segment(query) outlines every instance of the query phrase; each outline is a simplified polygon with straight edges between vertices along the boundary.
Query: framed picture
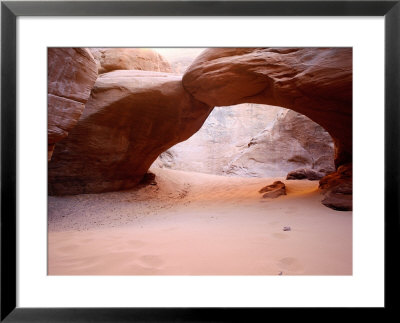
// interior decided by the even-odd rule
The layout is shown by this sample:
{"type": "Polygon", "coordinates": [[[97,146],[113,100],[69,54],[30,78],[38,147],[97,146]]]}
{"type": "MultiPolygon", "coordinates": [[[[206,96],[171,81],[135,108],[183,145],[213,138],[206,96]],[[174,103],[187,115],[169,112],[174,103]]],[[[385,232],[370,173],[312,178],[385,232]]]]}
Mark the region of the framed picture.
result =
{"type": "MultiPolygon", "coordinates": [[[[288,308],[368,307],[394,309],[393,294],[399,280],[395,273],[399,231],[398,220],[399,136],[398,129],[400,102],[400,5],[399,1],[136,1],[44,2],[4,1],[1,7],[2,40],[1,87],[1,185],[1,321],[10,322],[46,321],[53,322],[204,321],[251,321],[271,310],[282,314],[288,308]],[[134,276],[92,276],[90,271],[82,276],[69,276],[68,270],[55,274],[47,267],[48,227],[47,147],[47,68],[48,48],[119,47],[195,48],[214,47],[254,48],[267,46],[286,48],[347,48],[352,54],[353,89],[351,118],[354,143],[352,154],[355,167],[353,175],[354,201],[352,268],[339,276],[257,276],[202,276],[190,275],[163,277],[143,275],[134,276]]],[[[284,258],[282,264],[290,272],[297,273],[293,258],[284,258]]],[[[190,93],[215,106],[211,89],[208,94],[190,93]]],[[[158,262],[158,258],[146,257],[146,262],[158,262]]],[[[335,52],[333,56],[342,62],[341,53],[335,52]]],[[[343,118],[339,127],[348,132],[343,118]]],[[[60,186],[52,185],[51,190],[60,190],[60,186]]],[[[282,231],[288,232],[292,229],[286,225],[282,231]]],[[[74,190],[69,184],[61,189],[74,190]]],[[[280,232],[276,237],[284,238],[280,232]]]]}

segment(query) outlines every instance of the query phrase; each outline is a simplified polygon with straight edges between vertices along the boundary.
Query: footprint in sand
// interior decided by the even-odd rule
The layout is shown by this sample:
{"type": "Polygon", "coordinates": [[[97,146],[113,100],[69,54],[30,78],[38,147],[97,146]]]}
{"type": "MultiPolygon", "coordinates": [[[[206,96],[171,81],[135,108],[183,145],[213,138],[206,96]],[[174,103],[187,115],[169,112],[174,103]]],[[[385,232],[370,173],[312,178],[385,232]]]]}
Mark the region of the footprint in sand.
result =
{"type": "Polygon", "coordinates": [[[141,247],[145,245],[145,243],[143,241],[139,240],[131,240],[127,241],[127,243],[128,244],[133,247],[141,247]]]}
{"type": "Polygon", "coordinates": [[[80,246],[76,244],[72,244],[70,245],[69,245],[58,248],[58,251],[70,253],[68,252],[74,252],[80,248],[80,246]]]}
{"type": "Polygon", "coordinates": [[[176,230],[176,227],[171,227],[163,229],[164,232],[168,232],[176,230]]]}
{"type": "Polygon", "coordinates": [[[284,272],[287,271],[300,271],[304,268],[303,267],[299,261],[295,258],[291,257],[287,257],[280,259],[278,263],[279,268],[284,272]]]}
{"type": "Polygon", "coordinates": [[[88,239],[82,239],[81,242],[85,244],[86,244],[90,243],[94,241],[94,239],[86,238],[88,239]]]}
{"type": "Polygon", "coordinates": [[[160,256],[154,255],[144,255],[140,257],[141,262],[146,265],[148,266],[152,266],[157,267],[161,266],[164,262],[160,256]]]}
{"type": "Polygon", "coordinates": [[[271,235],[275,238],[280,239],[287,239],[289,236],[287,234],[281,233],[274,233],[271,235]]]}
{"type": "Polygon", "coordinates": [[[292,214],[297,212],[297,208],[291,207],[289,208],[284,211],[286,215],[287,214],[292,214]]]}

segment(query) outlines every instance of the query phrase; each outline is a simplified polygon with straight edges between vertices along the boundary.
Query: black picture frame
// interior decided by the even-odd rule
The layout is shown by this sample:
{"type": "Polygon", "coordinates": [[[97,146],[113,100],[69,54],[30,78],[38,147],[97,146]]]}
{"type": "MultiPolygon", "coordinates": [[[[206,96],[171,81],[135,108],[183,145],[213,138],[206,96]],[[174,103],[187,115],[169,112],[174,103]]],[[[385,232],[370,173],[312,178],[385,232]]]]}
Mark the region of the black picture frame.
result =
{"type": "MultiPolygon", "coordinates": [[[[16,136],[17,132],[16,123],[16,19],[20,16],[382,16],[385,20],[385,189],[385,306],[376,310],[379,314],[396,309],[396,289],[399,285],[399,281],[396,264],[399,253],[399,209],[400,151],[399,140],[400,82],[400,0],[394,1],[137,1],[65,2],[49,1],[43,2],[5,1],[1,3],[1,296],[1,322],[223,322],[252,322],[259,318],[265,318],[265,311],[277,312],[285,318],[295,310],[302,313],[302,309],[274,308],[22,308],[16,307],[17,292],[16,287],[16,184],[16,136]]],[[[331,315],[335,315],[333,309],[325,309],[331,315]]],[[[368,310],[368,315],[371,319],[372,312],[368,310]]],[[[370,188],[380,190],[384,188],[370,188]]]]}

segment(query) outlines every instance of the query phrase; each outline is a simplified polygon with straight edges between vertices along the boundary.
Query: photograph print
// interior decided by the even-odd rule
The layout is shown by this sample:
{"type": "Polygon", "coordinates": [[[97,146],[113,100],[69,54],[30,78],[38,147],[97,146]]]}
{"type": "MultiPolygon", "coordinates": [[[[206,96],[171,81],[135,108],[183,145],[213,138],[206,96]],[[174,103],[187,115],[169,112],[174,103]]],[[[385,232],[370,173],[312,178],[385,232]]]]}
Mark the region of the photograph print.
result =
{"type": "Polygon", "coordinates": [[[353,275],[352,201],[352,47],[291,48],[47,48],[48,62],[48,275],[256,275],[279,276],[308,275],[353,275]]]}

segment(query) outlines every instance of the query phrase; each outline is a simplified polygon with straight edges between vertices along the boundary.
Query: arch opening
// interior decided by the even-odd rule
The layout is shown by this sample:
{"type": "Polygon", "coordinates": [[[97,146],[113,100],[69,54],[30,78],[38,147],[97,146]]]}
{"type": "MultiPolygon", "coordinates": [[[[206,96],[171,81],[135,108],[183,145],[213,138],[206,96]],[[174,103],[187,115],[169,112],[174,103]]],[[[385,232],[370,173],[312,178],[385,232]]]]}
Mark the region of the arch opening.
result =
{"type": "Polygon", "coordinates": [[[299,180],[308,174],[310,179],[316,180],[335,171],[334,160],[334,143],[329,134],[321,127],[305,116],[293,111],[280,107],[257,104],[241,104],[227,107],[215,107],[199,130],[187,140],[177,144],[161,154],[151,167],[157,167],[225,176],[248,177],[286,177],[290,172],[297,171],[299,180]]]}

